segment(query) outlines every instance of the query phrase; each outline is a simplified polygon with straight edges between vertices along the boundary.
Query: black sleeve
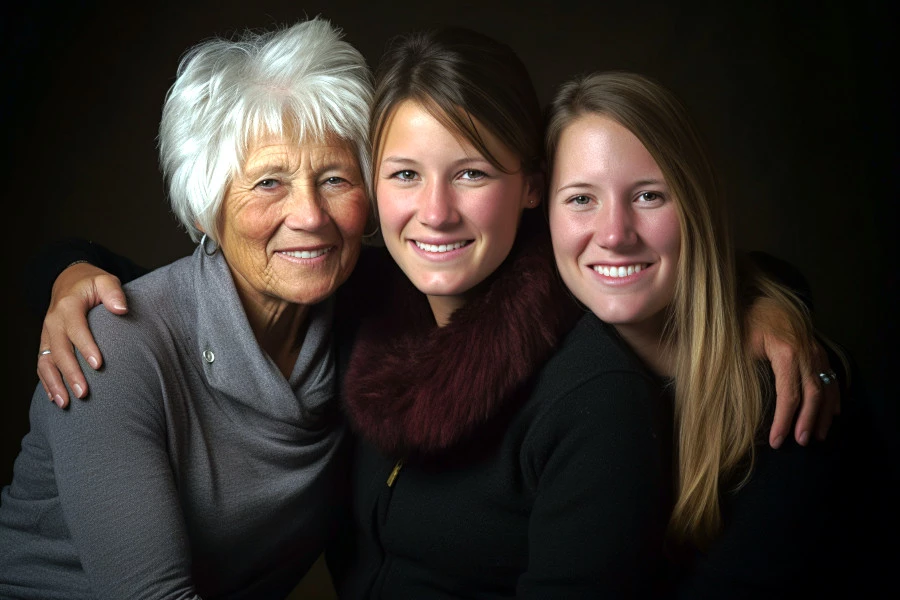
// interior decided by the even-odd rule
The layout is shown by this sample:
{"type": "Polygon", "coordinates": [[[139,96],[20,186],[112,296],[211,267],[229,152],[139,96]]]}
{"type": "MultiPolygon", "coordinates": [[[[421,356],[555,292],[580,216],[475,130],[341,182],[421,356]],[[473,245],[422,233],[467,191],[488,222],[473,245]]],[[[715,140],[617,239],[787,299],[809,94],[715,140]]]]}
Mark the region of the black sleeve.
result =
{"type": "Polygon", "coordinates": [[[148,272],[147,268],[139,266],[126,257],[121,256],[98,244],[79,238],[67,238],[43,247],[29,259],[24,272],[25,297],[29,307],[36,316],[43,318],[49,308],[52,286],[59,274],[74,262],[85,261],[98,267],[118,277],[124,284],[148,272]]]}
{"type": "Polygon", "coordinates": [[[758,295],[758,291],[753,291],[752,280],[753,271],[763,273],[773,280],[785,285],[793,291],[812,313],[813,309],[813,299],[812,290],[808,280],[796,266],[782,259],[761,251],[746,251],[737,253],[739,283],[741,287],[741,293],[744,299],[752,298],[758,295]]]}

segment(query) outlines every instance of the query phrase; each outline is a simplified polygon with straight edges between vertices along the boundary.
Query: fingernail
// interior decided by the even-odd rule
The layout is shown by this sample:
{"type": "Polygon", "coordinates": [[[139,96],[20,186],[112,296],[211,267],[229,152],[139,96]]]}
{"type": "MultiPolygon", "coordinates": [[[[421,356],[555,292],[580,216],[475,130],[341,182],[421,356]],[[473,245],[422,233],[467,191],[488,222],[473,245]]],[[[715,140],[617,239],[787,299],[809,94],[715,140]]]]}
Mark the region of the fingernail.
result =
{"type": "Polygon", "coordinates": [[[784,436],[779,436],[777,437],[776,437],[772,444],[772,447],[776,449],[780,448],[780,447],[783,442],[784,436]]]}
{"type": "Polygon", "coordinates": [[[73,389],[78,397],[80,398],[83,394],[83,388],[78,384],[73,384],[73,389]]]}
{"type": "Polygon", "coordinates": [[[60,408],[64,407],[63,406],[63,398],[58,394],[53,397],[53,402],[60,408]]]}
{"type": "Polygon", "coordinates": [[[97,358],[93,356],[89,356],[91,357],[88,357],[88,361],[91,367],[95,369],[97,369],[99,364],[99,362],[97,358]]]}
{"type": "Polygon", "coordinates": [[[114,303],[113,306],[115,309],[120,310],[124,310],[126,309],[126,305],[123,303],[114,303]]]}
{"type": "Polygon", "coordinates": [[[805,431],[801,433],[799,437],[798,442],[801,446],[806,446],[809,440],[809,431],[805,431]]]}

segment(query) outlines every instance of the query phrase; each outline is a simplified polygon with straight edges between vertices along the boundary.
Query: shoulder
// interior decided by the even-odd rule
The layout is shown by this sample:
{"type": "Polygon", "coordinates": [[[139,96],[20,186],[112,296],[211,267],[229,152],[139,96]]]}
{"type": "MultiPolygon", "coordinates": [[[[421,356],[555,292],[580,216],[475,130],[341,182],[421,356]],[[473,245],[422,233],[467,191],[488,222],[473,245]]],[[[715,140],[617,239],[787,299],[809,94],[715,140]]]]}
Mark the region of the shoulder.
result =
{"type": "Polygon", "coordinates": [[[195,272],[197,265],[195,255],[190,255],[153,270],[125,284],[124,289],[128,295],[129,305],[134,302],[151,306],[158,303],[175,304],[185,301],[193,293],[195,272]]]}
{"type": "Polygon", "coordinates": [[[756,443],[752,471],[744,485],[723,496],[724,510],[741,515],[751,512],[757,514],[759,518],[781,518],[799,525],[800,513],[813,511],[813,505],[820,509],[828,508],[826,500],[833,497],[839,473],[840,433],[833,430],[825,441],[813,439],[807,447],[799,446],[790,436],[777,451],[764,442],[756,443]]]}
{"type": "Polygon", "coordinates": [[[665,452],[671,439],[671,402],[660,380],[653,376],[607,326],[591,315],[586,315],[565,339],[559,350],[540,372],[520,421],[527,424],[526,446],[538,455],[548,455],[556,452],[564,445],[594,449],[600,457],[613,451],[623,459],[646,452],[648,456],[665,452]]]}
{"type": "Polygon", "coordinates": [[[609,403],[625,405],[643,401],[657,402],[663,392],[662,382],[647,369],[611,328],[591,314],[585,314],[563,341],[559,348],[538,374],[534,394],[545,404],[559,401],[563,398],[593,397],[597,403],[609,403]]]}
{"type": "Polygon", "coordinates": [[[678,584],[678,598],[708,597],[725,588],[735,598],[759,597],[782,598],[809,597],[827,592],[841,592],[849,542],[848,517],[845,513],[836,452],[840,445],[834,440],[823,442],[813,440],[808,447],[800,447],[790,437],[779,450],[773,450],[764,443],[758,444],[752,473],[743,487],[722,494],[723,529],[713,543],[702,552],[697,552],[678,584]]]}
{"type": "Polygon", "coordinates": [[[91,388],[99,391],[116,382],[122,385],[136,385],[140,382],[156,381],[163,371],[174,372],[185,341],[192,336],[191,325],[197,321],[191,316],[195,306],[190,278],[189,256],[153,271],[123,286],[129,302],[129,312],[121,316],[112,314],[101,305],[91,310],[88,316],[91,331],[104,356],[104,366],[100,372],[95,372],[79,357],[91,388]]]}
{"type": "Polygon", "coordinates": [[[97,306],[91,310],[88,316],[92,331],[99,342],[114,345],[120,344],[124,347],[133,346],[136,340],[152,340],[157,332],[174,328],[185,319],[181,314],[193,306],[193,287],[190,276],[190,265],[191,257],[186,257],[148,273],[126,284],[124,290],[128,298],[129,312],[122,317],[110,313],[102,306],[97,306]]]}

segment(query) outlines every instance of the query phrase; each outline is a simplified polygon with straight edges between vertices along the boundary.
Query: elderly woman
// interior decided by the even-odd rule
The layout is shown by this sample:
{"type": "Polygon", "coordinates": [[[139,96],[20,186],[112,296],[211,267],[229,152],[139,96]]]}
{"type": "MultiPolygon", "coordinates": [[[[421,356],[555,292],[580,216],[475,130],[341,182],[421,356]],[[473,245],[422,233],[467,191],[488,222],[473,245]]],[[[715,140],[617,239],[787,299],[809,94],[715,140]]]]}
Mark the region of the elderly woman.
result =
{"type": "Polygon", "coordinates": [[[160,154],[174,212],[198,245],[194,253],[126,286],[131,310],[125,320],[98,309],[90,314],[91,330],[111,356],[101,371],[87,370],[92,399],[60,412],[37,386],[30,411],[31,425],[0,507],[0,597],[115,598],[284,597],[321,552],[336,518],[335,498],[342,490],[344,431],[337,420],[331,296],[355,267],[367,218],[367,123],[372,94],[371,75],[362,56],[326,21],[313,20],[274,32],[247,35],[237,42],[215,39],[197,45],[183,59],[166,99],[160,129],[160,154]]]}

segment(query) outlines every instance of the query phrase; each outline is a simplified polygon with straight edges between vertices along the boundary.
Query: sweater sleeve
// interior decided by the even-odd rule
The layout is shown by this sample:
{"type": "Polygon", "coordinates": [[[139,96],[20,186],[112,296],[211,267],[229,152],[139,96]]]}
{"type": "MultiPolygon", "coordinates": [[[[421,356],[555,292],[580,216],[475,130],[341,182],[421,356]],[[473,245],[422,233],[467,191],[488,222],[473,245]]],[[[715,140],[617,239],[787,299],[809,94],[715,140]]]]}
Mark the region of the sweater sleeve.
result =
{"type": "Polygon", "coordinates": [[[89,401],[74,403],[65,412],[55,408],[43,398],[37,398],[47,423],[47,434],[63,513],[83,566],[99,598],[196,599],[191,579],[189,543],[167,445],[166,417],[162,405],[163,384],[159,373],[167,371],[136,328],[120,322],[103,324],[114,317],[101,310],[94,310],[91,321],[110,357],[100,372],[82,366],[92,388],[89,401]]]}
{"type": "Polygon", "coordinates": [[[670,509],[671,476],[669,438],[665,428],[664,401],[657,383],[631,372],[611,372],[583,383],[552,403],[535,428],[535,438],[542,440],[529,469],[537,480],[536,496],[529,528],[529,566],[518,582],[519,598],[607,598],[652,596],[662,570],[662,542],[670,509]]]}
{"type": "Polygon", "coordinates": [[[101,245],[80,238],[68,238],[43,247],[28,260],[23,275],[26,300],[34,315],[42,319],[48,310],[53,283],[62,271],[75,262],[84,261],[100,268],[118,277],[124,284],[146,273],[147,269],[136,264],[126,257],[114,253],[101,245]]]}

